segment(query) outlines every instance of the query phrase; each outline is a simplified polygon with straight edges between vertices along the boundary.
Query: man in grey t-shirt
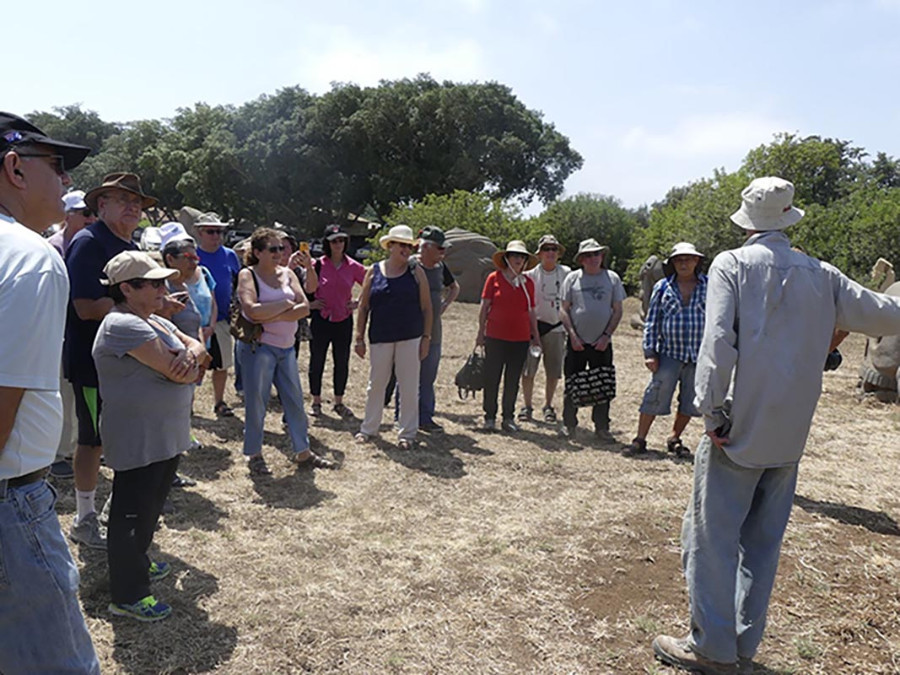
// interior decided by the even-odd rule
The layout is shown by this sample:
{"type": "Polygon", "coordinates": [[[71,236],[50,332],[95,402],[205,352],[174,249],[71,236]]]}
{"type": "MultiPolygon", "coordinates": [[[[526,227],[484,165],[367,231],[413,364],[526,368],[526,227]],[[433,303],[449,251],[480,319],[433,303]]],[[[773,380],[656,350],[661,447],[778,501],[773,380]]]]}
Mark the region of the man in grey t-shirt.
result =
{"type": "MultiPolygon", "coordinates": [[[[564,373],[567,378],[581,371],[613,363],[613,352],[611,338],[622,317],[622,305],[625,295],[623,284],[616,273],[604,268],[603,262],[609,251],[609,247],[601,246],[594,238],[581,241],[575,259],[576,265],[581,264],[583,268],[568,275],[563,284],[560,316],[569,337],[564,364],[564,373]]],[[[602,440],[610,441],[609,428],[609,401],[592,407],[592,417],[596,435],[602,440]]],[[[574,437],[577,424],[577,407],[566,396],[563,411],[563,434],[570,438],[574,437]]]]}

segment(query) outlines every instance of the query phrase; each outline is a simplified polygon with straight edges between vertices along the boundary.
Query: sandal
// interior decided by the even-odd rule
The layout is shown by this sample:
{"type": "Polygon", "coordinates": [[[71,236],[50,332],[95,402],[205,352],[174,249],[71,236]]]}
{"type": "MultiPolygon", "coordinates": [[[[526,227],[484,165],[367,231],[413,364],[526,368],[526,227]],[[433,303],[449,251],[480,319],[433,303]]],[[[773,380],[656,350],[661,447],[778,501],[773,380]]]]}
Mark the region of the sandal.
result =
{"type": "Polygon", "coordinates": [[[680,438],[672,437],[666,440],[667,451],[673,453],[679,458],[684,458],[692,456],[688,447],[684,446],[680,438]]]}
{"type": "Polygon", "coordinates": [[[248,462],[248,468],[251,476],[260,476],[271,475],[271,471],[268,467],[262,455],[258,454],[250,458],[248,462]]]}
{"type": "Polygon", "coordinates": [[[371,436],[367,435],[362,432],[359,432],[354,435],[354,440],[359,443],[366,443],[371,440],[371,436]]]}
{"type": "Polygon", "coordinates": [[[321,403],[312,403],[310,415],[313,417],[321,417],[322,413],[322,408],[321,403]]]}
{"type": "Polygon", "coordinates": [[[625,451],[625,455],[632,456],[643,454],[647,452],[647,443],[646,439],[639,438],[635,437],[625,451]]]}
{"type": "Polygon", "coordinates": [[[399,439],[397,446],[399,450],[406,451],[412,450],[413,446],[413,442],[407,439],[399,439]]]}
{"type": "Polygon", "coordinates": [[[354,414],[346,405],[342,403],[334,404],[333,410],[340,418],[347,419],[354,418],[354,414]]]}
{"type": "Polygon", "coordinates": [[[219,417],[233,417],[234,413],[233,409],[224,401],[220,401],[214,405],[214,410],[215,414],[219,417]]]}
{"type": "Polygon", "coordinates": [[[194,480],[187,477],[176,474],[173,479],[171,486],[177,488],[183,488],[193,486],[197,484],[194,480]]]}
{"type": "Polygon", "coordinates": [[[556,413],[552,406],[545,406],[542,411],[543,417],[544,422],[550,424],[554,424],[558,421],[556,413]]]}
{"type": "Polygon", "coordinates": [[[309,458],[304,460],[297,460],[297,458],[301,453],[296,453],[294,460],[299,469],[307,470],[318,469],[326,469],[333,470],[338,468],[337,464],[312,452],[310,452],[309,458]]]}

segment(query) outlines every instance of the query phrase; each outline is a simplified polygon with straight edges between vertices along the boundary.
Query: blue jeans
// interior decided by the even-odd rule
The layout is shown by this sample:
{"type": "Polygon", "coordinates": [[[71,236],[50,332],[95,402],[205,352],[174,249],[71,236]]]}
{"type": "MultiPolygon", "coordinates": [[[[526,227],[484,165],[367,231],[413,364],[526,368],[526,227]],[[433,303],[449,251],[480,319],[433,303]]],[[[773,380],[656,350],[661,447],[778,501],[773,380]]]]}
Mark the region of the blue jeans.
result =
{"type": "Polygon", "coordinates": [[[679,385],[678,406],[678,413],[691,417],[701,416],[694,404],[695,393],[694,386],[696,364],[691,362],[683,362],[668,356],[661,355],[657,358],[659,366],[656,372],[652,374],[650,382],[645,390],[639,412],[649,415],[669,415],[671,411],[671,404],[676,386],[679,385]]]}
{"type": "Polygon", "coordinates": [[[24,486],[9,489],[4,481],[0,481],[0,671],[6,675],[33,673],[100,673],[99,664],[81,610],[77,594],[80,576],[61,531],[55,511],[56,491],[45,481],[41,480],[24,486]]]}
{"type": "Polygon", "coordinates": [[[243,385],[242,370],[240,356],[240,345],[242,344],[240,340],[235,339],[234,352],[234,388],[236,393],[243,393],[243,385]]]}
{"type": "Polygon", "coordinates": [[[283,409],[294,452],[301,453],[309,449],[308,421],[303,402],[303,394],[300,382],[296,358],[293,346],[282,349],[263,344],[254,346],[239,341],[238,354],[242,367],[245,408],[245,424],[243,454],[250,457],[261,452],[263,439],[265,415],[272,384],[276,387],[283,409]]]}
{"type": "Polygon", "coordinates": [[[437,376],[441,354],[441,344],[437,343],[430,346],[427,356],[420,364],[419,409],[419,426],[432,423],[435,410],[435,395],[434,384],[437,376]]]}
{"type": "Polygon", "coordinates": [[[692,499],[685,514],[682,532],[683,562],[691,606],[691,643],[698,653],[712,660],[727,663],[754,656],[762,639],[770,597],[776,574],[782,539],[791,511],[797,476],[797,465],[776,468],[752,469],[737,465],[705,435],[697,449],[694,464],[694,483],[692,499]]]}

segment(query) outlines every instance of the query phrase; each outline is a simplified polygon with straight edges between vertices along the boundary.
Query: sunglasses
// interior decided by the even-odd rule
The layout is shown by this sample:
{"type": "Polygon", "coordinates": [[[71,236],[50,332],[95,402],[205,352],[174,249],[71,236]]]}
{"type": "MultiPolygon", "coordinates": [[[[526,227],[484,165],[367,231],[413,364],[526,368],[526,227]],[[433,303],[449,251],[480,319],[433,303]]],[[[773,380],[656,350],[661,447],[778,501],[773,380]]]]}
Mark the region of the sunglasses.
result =
{"type": "Polygon", "coordinates": [[[592,258],[601,256],[603,252],[601,251],[592,251],[590,252],[586,252],[581,255],[584,257],[590,257],[592,258]]]}
{"type": "Polygon", "coordinates": [[[412,244],[400,242],[393,242],[401,248],[404,249],[413,249],[414,247],[412,244]]]}
{"type": "Polygon", "coordinates": [[[219,228],[198,228],[198,231],[203,234],[212,235],[221,235],[223,231],[219,228]]]}
{"type": "Polygon", "coordinates": [[[27,158],[47,158],[52,160],[51,164],[53,169],[58,175],[62,175],[66,174],[64,157],[62,155],[54,154],[28,153],[17,153],[20,157],[27,158]]]}
{"type": "Polygon", "coordinates": [[[280,253],[284,251],[286,246],[282,245],[272,245],[274,246],[270,246],[266,247],[266,250],[271,253],[280,253]]]}
{"type": "Polygon", "coordinates": [[[558,252],[558,247],[554,246],[545,246],[541,248],[541,252],[558,252]]]}
{"type": "Polygon", "coordinates": [[[133,279],[126,282],[135,289],[140,289],[147,285],[151,286],[155,289],[159,289],[165,286],[165,279],[133,279]]]}
{"type": "Polygon", "coordinates": [[[86,218],[88,218],[93,217],[94,213],[93,212],[90,208],[85,208],[78,211],[76,212],[78,213],[82,216],[86,218]]]}
{"type": "Polygon", "coordinates": [[[526,254],[520,253],[511,252],[506,254],[507,257],[513,259],[525,259],[528,257],[526,254]]]}

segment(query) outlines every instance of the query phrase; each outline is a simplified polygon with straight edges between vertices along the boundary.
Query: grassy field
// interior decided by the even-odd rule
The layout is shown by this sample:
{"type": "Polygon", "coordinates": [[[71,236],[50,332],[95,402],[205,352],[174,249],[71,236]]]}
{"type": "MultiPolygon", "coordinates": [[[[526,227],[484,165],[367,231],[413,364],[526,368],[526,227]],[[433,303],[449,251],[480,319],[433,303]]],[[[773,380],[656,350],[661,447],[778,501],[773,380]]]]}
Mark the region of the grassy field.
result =
{"type": "MultiPolygon", "coordinates": [[[[147,626],[109,617],[106,555],[74,549],[82,574],[81,599],[104,673],[334,673],[672,673],[653,659],[649,642],[658,631],[681,634],[687,629],[687,601],[679,565],[679,524],[690,490],[692,465],[664,453],[670,419],[659,419],[649,438],[651,453],[637,460],[621,454],[635,432],[638,404],[646,381],[638,332],[623,325],[614,339],[620,392],[612,407],[614,445],[595,442],[584,410],[578,438],[568,442],[544,424],[529,424],[516,436],[478,431],[480,400],[460,400],[451,381],[473,345],[477,306],[456,304],[445,315],[445,343],[438,388],[438,420],[447,431],[407,452],[396,450],[394,431],[385,424],[380,443],[359,445],[351,438],[358,425],[328,414],[312,426],[314,449],[342,463],[338,472],[297,473],[289,462],[277,404],[270,407],[264,451],[274,476],[250,479],[241,456],[242,408],[233,419],[216,420],[208,381],[198,393],[193,427],[205,447],[182,458],[182,472],[198,481],[197,487],[172,491],[176,513],[166,516],[156,536],[154,556],[173,564],[174,573],[157,585],[156,595],[175,608],[170,620],[147,626]]],[[[801,472],[794,512],[786,537],[767,630],[755,670],[759,673],[900,673],[900,605],[896,475],[900,454],[896,407],[858,401],[854,392],[864,339],[852,335],[845,344],[845,365],[825,377],[824,390],[801,472]]],[[[363,410],[368,364],[354,355],[346,403],[358,414],[363,410]]],[[[75,508],[71,484],[63,484],[59,508],[67,531],[75,508]]],[[[98,498],[100,505],[110,487],[111,473],[104,468],[98,498]]],[[[685,440],[693,448],[702,430],[692,423],[685,440]]],[[[300,360],[303,385],[308,346],[303,345],[300,360]]],[[[626,317],[637,308],[634,300],[627,301],[626,317]]]]}

